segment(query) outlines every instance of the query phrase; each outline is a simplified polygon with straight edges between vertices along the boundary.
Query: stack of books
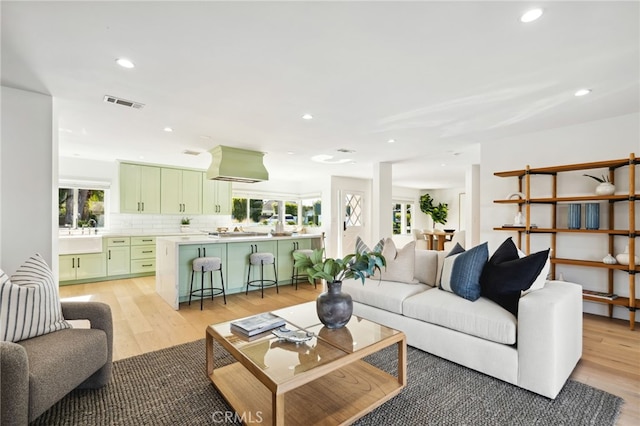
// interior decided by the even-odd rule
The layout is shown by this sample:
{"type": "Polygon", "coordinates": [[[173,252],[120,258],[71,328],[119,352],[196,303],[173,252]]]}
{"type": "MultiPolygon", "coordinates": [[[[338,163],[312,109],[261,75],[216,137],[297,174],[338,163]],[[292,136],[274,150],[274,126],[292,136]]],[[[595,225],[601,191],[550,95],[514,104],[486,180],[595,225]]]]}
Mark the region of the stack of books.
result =
{"type": "Polygon", "coordinates": [[[583,290],[582,293],[587,296],[591,297],[604,299],[611,300],[618,298],[618,295],[617,295],[613,293],[600,292],[588,290],[583,290]]]}
{"type": "Polygon", "coordinates": [[[275,329],[285,325],[285,320],[277,316],[270,313],[261,314],[231,322],[230,327],[231,331],[247,337],[251,337],[260,333],[275,329]]]}

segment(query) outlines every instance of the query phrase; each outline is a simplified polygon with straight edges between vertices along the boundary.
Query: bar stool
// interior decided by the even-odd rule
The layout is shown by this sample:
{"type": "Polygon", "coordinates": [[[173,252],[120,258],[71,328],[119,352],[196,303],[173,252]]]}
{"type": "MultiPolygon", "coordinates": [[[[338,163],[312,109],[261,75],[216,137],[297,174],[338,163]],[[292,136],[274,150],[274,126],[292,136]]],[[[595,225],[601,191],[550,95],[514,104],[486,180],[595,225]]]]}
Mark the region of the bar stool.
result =
{"type": "Polygon", "coordinates": [[[247,286],[245,294],[248,295],[249,286],[260,287],[261,289],[261,297],[264,298],[264,287],[267,286],[267,287],[275,285],[277,293],[279,293],[275,257],[272,253],[264,252],[257,252],[257,245],[254,253],[254,246],[252,246],[252,252],[249,258],[249,264],[247,282],[247,286]],[[274,280],[264,280],[264,265],[273,265],[274,271],[274,280]],[[252,266],[257,266],[260,265],[260,279],[251,280],[251,272],[252,266]]]}
{"type": "Polygon", "coordinates": [[[193,258],[189,298],[189,305],[190,305],[192,297],[200,297],[200,310],[203,310],[203,299],[207,296],[211,295],[211,301],[215,295],[223,294],[224,304],[226,304],[226,296],[224,286],[224,282],[222,270],[222,260],[218,257],[199,257],[194,259],[193,258]],[[193,290],[193,286],[194,276],[196,272],[201,272],[201,284],[200,289],[193,290]],[[221,288],[217,288],[213,286],[213,271],[220,271],[221,288]],[[206,272],[210,272],[210,279],[211,283],[210,287],[204,288],[204,276],[206,272]],[[210,292],[207,294],[204,292],[210,292]]]}
{"type": "MultiPolygon", "coordinates": [[[[292,277],[291,279],[292,285],[295,284],[295,289],[298,290],[298,284],[300,280],[308,281],[308,275],[305,273],[301,273],[295,266],[295,256],[294,259],[294,265],[292,269],[292,277]]],[[[296,253],[300,253],[305,255],[306,257],[310,257],[314,251],[310,249],[297,249],[292,252],[292,256],[296,253]]],[[[317,284],[314,280],[314,287],[317,288],[317,284]]]]}

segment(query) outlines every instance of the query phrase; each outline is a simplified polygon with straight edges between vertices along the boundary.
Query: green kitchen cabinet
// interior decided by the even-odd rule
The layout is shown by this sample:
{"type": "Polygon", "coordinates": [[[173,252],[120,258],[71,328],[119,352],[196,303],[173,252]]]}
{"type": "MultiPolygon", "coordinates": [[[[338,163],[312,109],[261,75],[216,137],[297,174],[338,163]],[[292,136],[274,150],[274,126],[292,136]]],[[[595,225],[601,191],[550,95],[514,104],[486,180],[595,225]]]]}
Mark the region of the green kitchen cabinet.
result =
{"type": "Polygon", "coordinates": [[[126,163],[120,163],[120,213],[160,214],[161,190],[160,168],[158,167],[126,163]]]}
{"type": "MultiPolygon", "coordinates": [[[[179,296],[180,302],[188,301],[191,280],[192,262],[195,258],[202,257],[219,257],[222,262],[222,276],[225,282],[225,289],[228,289],[227,280],[227,253],[225,244],[195,244],[193,245],[182,245],[179,247],[178,260],[179,286],[179,296]]],[[[221,288],[220,273],[214,270],[213,279],[214,287],[221,288]]],[[[200,289],[201,281],[200,273],[196,273],[193,285],[193,289],[200,289]]],[[[205,287],[210,286],[210,280],[209,273],[205,273],[205,287]]]]}
{"type": "Polygon", "coordinates": [[[64,281],[83,280],[102,277],[106,276],[106,271],[105,252],[99,253],[84,254],[68,255],[63,255],[59,256],[59,281],[64,281]]]}
{"type": "MultiPolygon", "coordinates": [[[[227,243],[227,272],[229,293],[234,293],[246,290],[246,283],[248,275],[249,257],[252,252],[269,252],[277,256],[277,241],[254,241],[252,242],[247,242],[227,243]]],[[[274,269],[270,264],[264,267],[264,279],[274,279],[274,269]]],[[[260,278],[260,267],[251,267],[251,280],[260,278]]]]}
{"type": "Polygon", "coordinates": [[[164,214],[202,214],[202,172],[169,168],[161,168],[161,187],[162,191],[161,202],[161,212],[164,214]]]}
{"type": "Polygon", "coordinates": [[[308,238],[304,238],[302,239],[297,239],[277,240],[277,269],[280,282],[287,283],[291,283],[291,279],[294,261],[292,252],[295,250],[312,249],[312,240],[308,238]]]}
{"type": "Polygon", "coordinates": [[[231,182],[206,179],[206,173],[202,173],[203,185],[203,193],[202,197],[203,203],[203,214],[231,215],[232,211],[232,186],[231,182]]]}
{"type": "Polygon", "coordinates": [[[130,273],[130,237],[105,237],[105,241],[107,253],[106,257],[107,267],[107,276],[126,275],[130,273]]]}

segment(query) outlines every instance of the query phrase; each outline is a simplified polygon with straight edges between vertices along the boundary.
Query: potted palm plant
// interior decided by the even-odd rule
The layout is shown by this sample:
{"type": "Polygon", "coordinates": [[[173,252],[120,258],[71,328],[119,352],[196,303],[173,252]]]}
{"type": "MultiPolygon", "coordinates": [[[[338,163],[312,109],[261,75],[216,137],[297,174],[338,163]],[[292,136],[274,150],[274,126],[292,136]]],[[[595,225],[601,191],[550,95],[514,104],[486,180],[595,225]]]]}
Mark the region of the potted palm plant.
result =
{"type": "Polygon", "coordinates": [[[340,328],[348,323],[353,311],[353,303],[350,295],[341,291],[342,280],[352,278],[361,280],[364,285],[366,277],[372,275],[386,265],[386,260],[380,252],[374,252],[358,254],[350,254],[341,259],[324,258],[324,249],[315,249],[309,257],[303,253],[294,253],[295,267],[306,272],[311,283],[318,279],[326,280],[328,290],[319,295],[316,302],[318,317],[327,328],[340,328]]]}

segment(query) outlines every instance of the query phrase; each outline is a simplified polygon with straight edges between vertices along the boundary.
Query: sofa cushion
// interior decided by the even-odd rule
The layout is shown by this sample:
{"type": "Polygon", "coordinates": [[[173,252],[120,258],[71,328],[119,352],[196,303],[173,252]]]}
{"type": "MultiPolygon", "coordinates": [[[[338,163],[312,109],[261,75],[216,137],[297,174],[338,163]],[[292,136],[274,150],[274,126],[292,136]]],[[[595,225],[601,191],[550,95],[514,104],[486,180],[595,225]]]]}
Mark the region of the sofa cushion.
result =
{"type": "Polygon", "coordinates": [[[488,261],[482,273],[481,279],[482,295],[494,301],[517,317],[518,305],[522,291],[529,289],[541,274],[549,257],[549,249],[532,254],[521,258],[511,238],[507,238],[488,261]]]}
{"type": "Polygon", "coordinates": [[[516,340],[517,321],[514,315],[505,310],[497,304],[490,300],[482,297],[473,302],[441,289],[435,288],[407,298],[403,302],[403,314],[406,316],[484,339],[503,344],[515,344],[516,340]]]}
{"type": "Polygon", "coordinates": [[[425,250],[415,249],[415,266],[414,277],[418,282],[432,286],[436,285],[438,275],[438,251],[430,250],[425,250]]]}
{"type": "Polygon", "coordinates": [[[444,260],[441,282],[441,289],[452,292],[466,299],[473,301],[479,299],[481,292],[480,277],[488,258],[487,242],[465,251],[457,244],[448,256],[444,260]]]}
{"type": "Polygon", "coordinates": [[[10,278],[0,269],[0,341],[16,342],[71,327],[63,318],[58,292],[57,284],[49,267],[40,254],[36,254],[25,261],[10,278]]]}
{"type": "Polygon", "coordinates": [[[351,295],[353,300],[374,307],[398,314],[402,314],[403,302],[406,298],[425,291],[426,290],[432,288],[423,284],[410,284],[397,282],[383,281],[379,281],[373,278],[367,278],[364,285],[358,280],[345,280],[342,287],[343,291],[351,295]]]}
{"type": "Polygon", "coordinates": [[[415,260],[415,241],[408,243],[402,249],[397,250],[395,244],[391,238],[387,238],[384,243],[384,247],[382,253],[386,261],[386,267],[382,268],[380,272],[376,272],[373,276],[374,279],[381,279],[384,281],[393,281],[411,284],[417,284],[418,280],[414,278],[415,260]]]}

